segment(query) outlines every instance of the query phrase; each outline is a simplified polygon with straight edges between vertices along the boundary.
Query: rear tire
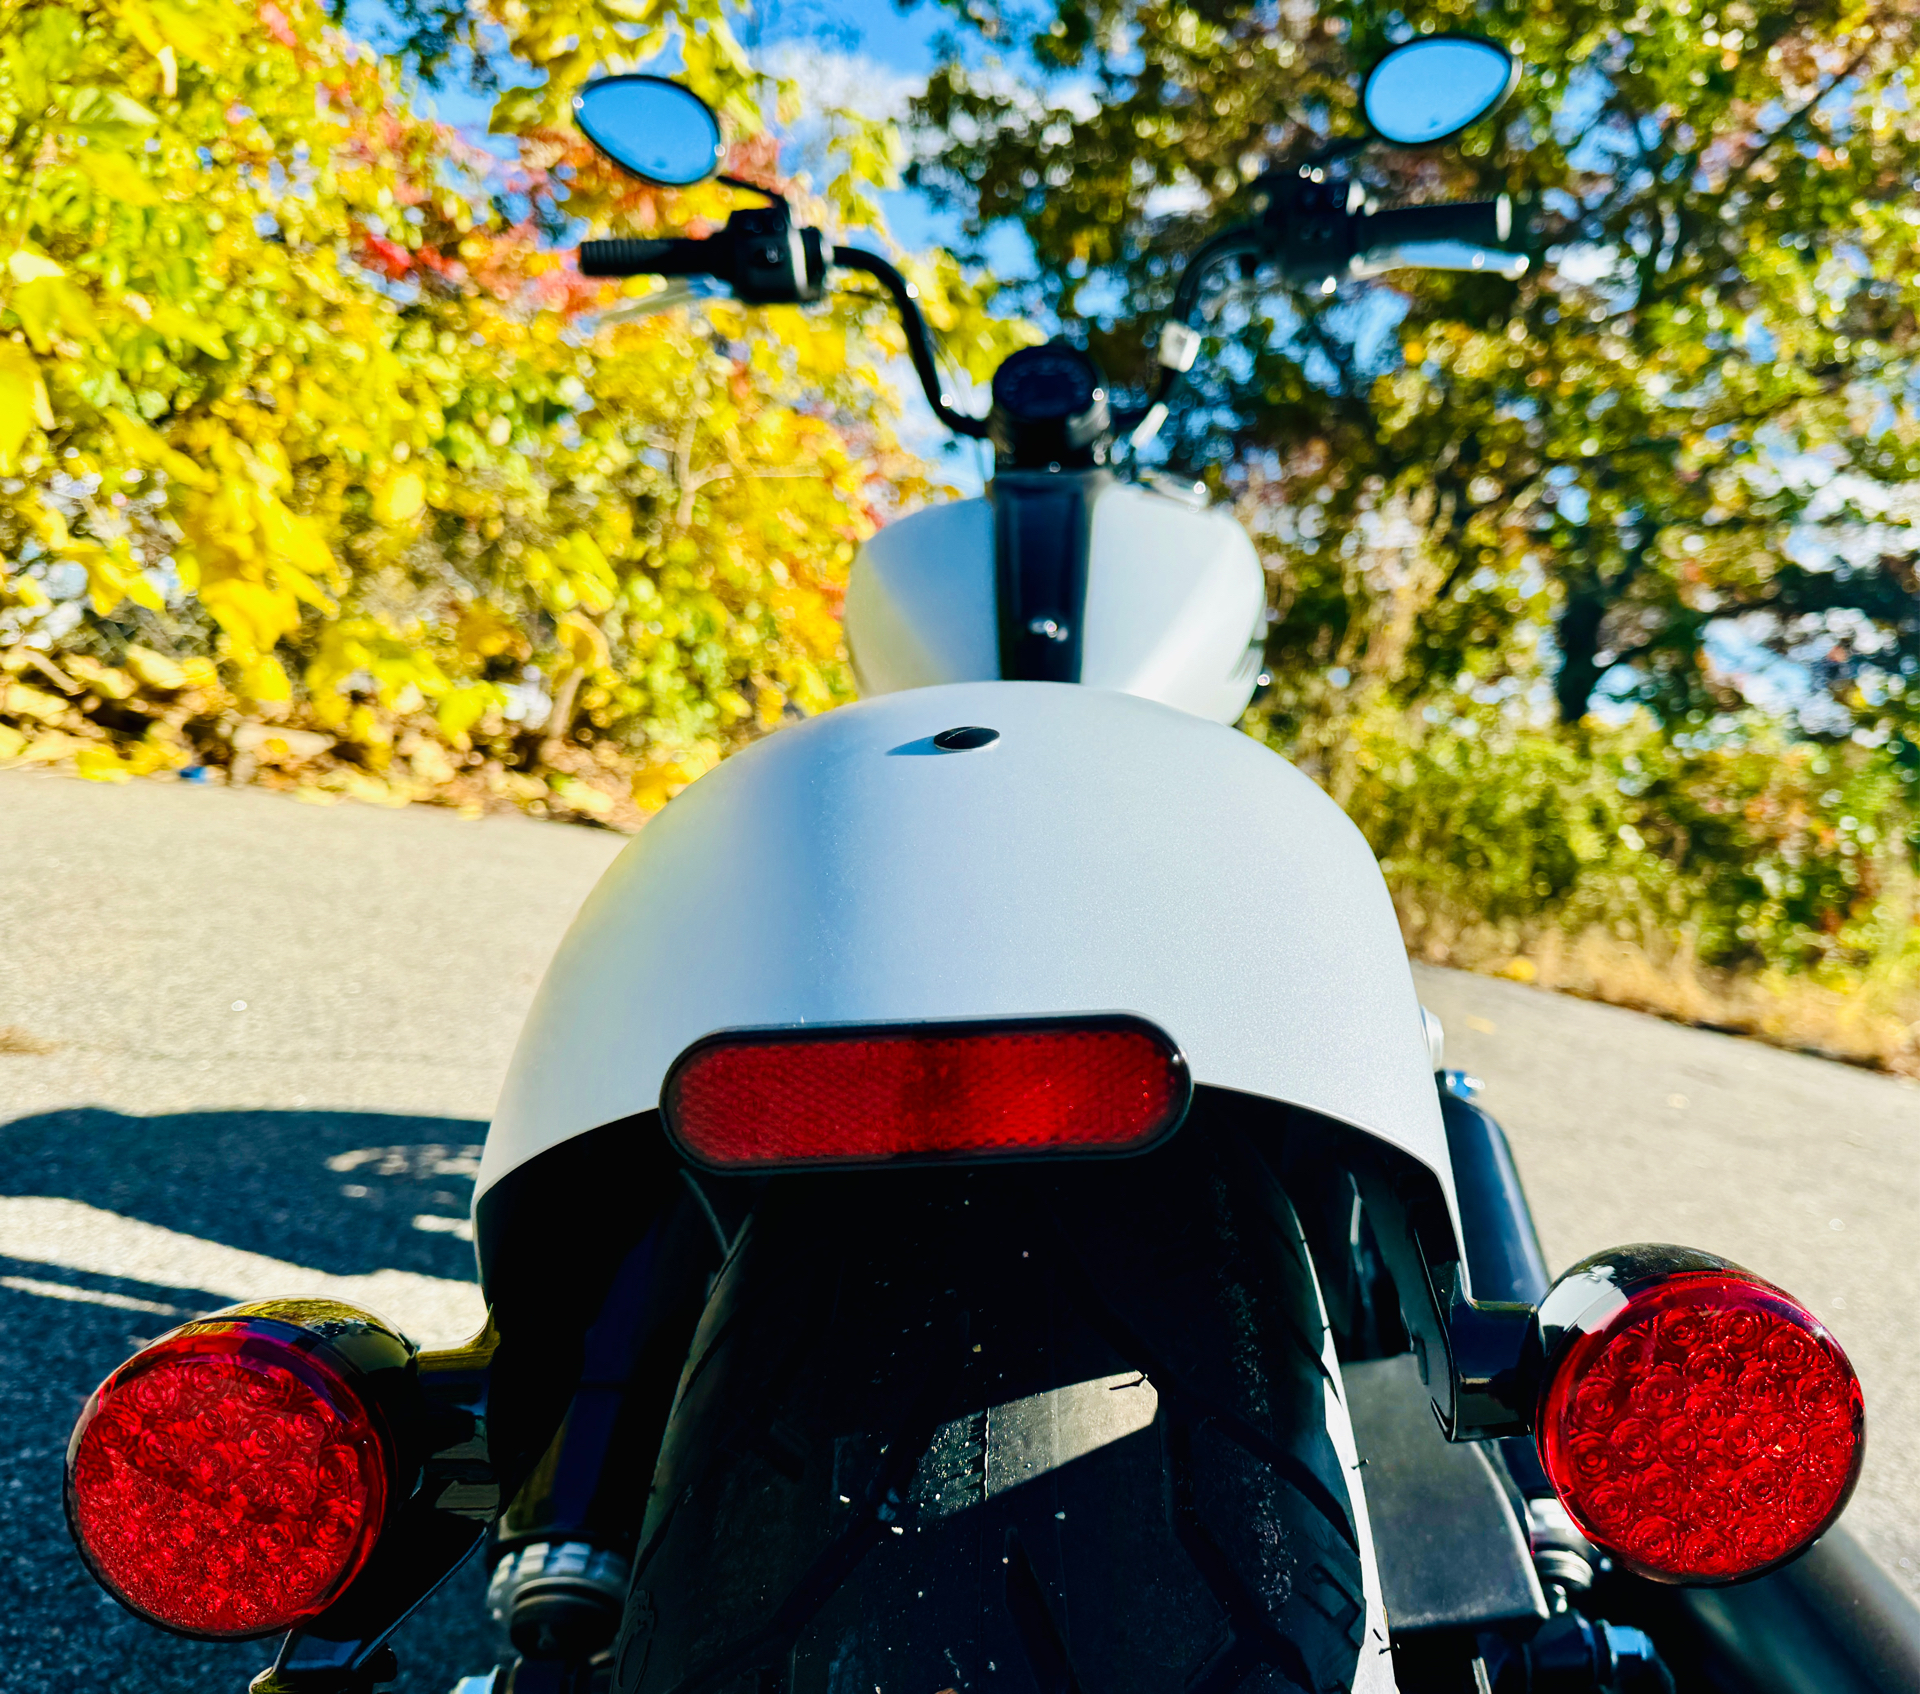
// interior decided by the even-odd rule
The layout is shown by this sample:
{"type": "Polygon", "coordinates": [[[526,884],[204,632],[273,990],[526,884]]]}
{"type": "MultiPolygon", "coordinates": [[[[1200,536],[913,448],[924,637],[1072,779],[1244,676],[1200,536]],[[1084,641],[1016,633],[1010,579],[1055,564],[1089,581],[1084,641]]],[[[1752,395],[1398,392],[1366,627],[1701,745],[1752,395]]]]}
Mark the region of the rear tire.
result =
{"type": "Polygon", "coordinates": [[[772,1184],[705,1311],[664,1444],[615,1662],[618,1694],[972,1694],[1221,1694],[1393,1687],[1343,1399],[1315,1281],[1295,1219],[1272,1174],[1240,1135],[1196,1122],[1160,1152],[1122,1162],[788,1178],[772,1184]]]}

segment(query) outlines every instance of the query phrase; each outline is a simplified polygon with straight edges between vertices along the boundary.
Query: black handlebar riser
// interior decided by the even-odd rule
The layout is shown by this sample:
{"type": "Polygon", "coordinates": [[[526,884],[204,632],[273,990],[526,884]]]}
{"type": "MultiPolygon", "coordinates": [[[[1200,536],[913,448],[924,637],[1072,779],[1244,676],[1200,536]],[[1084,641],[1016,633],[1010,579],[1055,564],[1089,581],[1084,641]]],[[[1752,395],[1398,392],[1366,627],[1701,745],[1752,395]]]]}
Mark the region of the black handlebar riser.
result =
{"type": "Polygon", "coordinates": [[[884,258],[860,249],[836,245],[831,252],[832,263],[846,269],[858,269],[876,278],[891,296],[906,333],[909,354],[931,408],[942,423],[957,434],[978,439],[987,435],[987,420],[955,411],[940,381],[931,334],[918,302],[918,291],[884,258]]]}

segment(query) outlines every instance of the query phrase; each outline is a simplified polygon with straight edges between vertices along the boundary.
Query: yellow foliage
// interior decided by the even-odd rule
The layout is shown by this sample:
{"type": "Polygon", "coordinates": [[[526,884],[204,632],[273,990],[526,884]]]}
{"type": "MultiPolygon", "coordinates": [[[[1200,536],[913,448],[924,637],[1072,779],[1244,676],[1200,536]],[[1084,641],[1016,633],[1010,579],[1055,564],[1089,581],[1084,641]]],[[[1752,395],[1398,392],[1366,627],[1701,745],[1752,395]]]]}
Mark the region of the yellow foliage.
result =
{"type": "Polygon", "coordinates": [[[601,668],[610,663],[611,656],[609,644],[603,632],[589,619],[576,611],[569,611],[560,619],[557,634],[559,643],[575,665],[586,671],[601,668]]]}
{"type": "Polygon", "coordinates": [[[157,693],[175,693],[186,688],[209,688],[216,682],[215,667],[205,657],[194,657],[178,662],[137,644],[129,644],[124,655],[126,666],[143,686],[157,693]]]}
{"type": "Polygon", "coordinates": [[[467,744],[469,734],[489,710],[497,710],[502,703],[501,691],[497,687],[480,683],[454,687],[442,695],[436,707],[435,715],[438,726],[448,740],[461,747],[467,744]]]}
{"type": "Polygon", "coordinates": [[[89,689],[107,699],[124,700],[134,693],[136,686],[135,678],[126,671],[104,664],[89,655],[76,653],[65,656],[64,669],[89,689]]]}
{"type": "Polygon", "coordinates": [[[425,481],[417,472],[396,472],[382,479],[373,489],[372,506],[373,514],[381,522],[387,524],[401,524],[415,517],[425,506],[425,481]]]}
{"type": "Polygon", "coordinates": [[[634,775],[631,785],[632,798],[642,810],[650,812],[659,808],[693,780],[695,774],[679,763],[669,762],[647,767],[634,775]]]}
{"type": "Polygon", "coordinates": [[[14,471],[18,452],[32,428],[53,429],[55,422],[37,361],[22,347],[13,343],[0,343],[0,469],[10,474],[14,471]]]}
{"type": "Polygon", "coordinates": [[[0,682],[0,713],[15,717],[54,722],[66,714],[68,702],[62,697],[17,681],[0,682]]]}
{"type": "Polygon", "coordinates": [[[485,661],[506,653],[524,657],[527,650],[526,639],[518,624],[496,608],[484,602],[473,602],[461,613],[454,631],[455,642],[462,657],[470,661],[485,661]]]}
{"type": "MultiPolygon", "coordinates": [[[[0,124],[19,169],[0,188],[11,248],[0,279],[0,589],[0,656],[18,650],[84,586],[82,613],[46,650],[72,689],[6,674],[0,758],[78,758],[103,779],[196,762],[274,780],[286,763],[240,747],[248,717],[323,730],[328,747],[302,781],[313,792],[529,806],[630,823],[738,744],[851,695],[837,614],[854,545],[934,482],[892,435],[895,400],[884,373],[900,342],[881,298],[858,286],[815,308],[752,312],[719,305],[603,322],[622,287],[592,283],[498,210],[496,162],[409,108],[398,67],[339,35],[316,0],[77,0],[0,13],[0,124]]],[[[690,82],[716,103],[755,173],[775,157],[760,129],[770,86],[741,53],[720,0],[562,0],[538,10],[499,0],[488,14],[545,82],[501,97],[495,129],[521,135],[525,191],[551,197],[565,171],[566,212],[597,236],[725,220],[737,192],[711,184],[676,197],[642,190],[595,158],[570,126],[570,93],[598,65],[678,48],[690,82]]],[[[789,184],[810,222],[864,221],[904,155],[888,126],[836,112],[836,174],[818,199],[789,184]]],[[[956,361],[978,376],[1030,331],[987,318],[988,296],[939,255],[912,271],[956,361]]]]}
{"type": "Polygon", "coordinates": [[[80,155],[77,162],[103,196],[121,204],[143,207],[161,204],[163,197],[157,187],[128,156],[106,152],[90,150],[80,155]]]}

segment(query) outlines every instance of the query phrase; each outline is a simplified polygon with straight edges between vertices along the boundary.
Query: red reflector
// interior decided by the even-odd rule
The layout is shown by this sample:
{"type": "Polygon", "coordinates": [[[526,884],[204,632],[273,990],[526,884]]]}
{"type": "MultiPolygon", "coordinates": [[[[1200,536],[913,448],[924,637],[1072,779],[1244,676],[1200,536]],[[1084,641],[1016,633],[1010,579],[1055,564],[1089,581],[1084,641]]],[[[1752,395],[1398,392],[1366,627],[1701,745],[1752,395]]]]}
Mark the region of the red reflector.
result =
{"type": "Polygon", "coordinates": [[[171,1629],[200,1636],[237,1639],[276,1633],[322,1610],[361,1569],[378,1534],[387,1499],[388,1457],[380,1430],[346,1379],[313,1353],[244,1325],[205,1323],[185,1327],[147,1348],[108,1378],[85,1409],[68,1448],[67,1506],[74,1535],[97,1579],[130,1608],[171,1629]]]}
{"type": "Polygon", "coordinates": [[[1781,1291],[1738,1270],[1686,1271],[1631,1294],[1623,1306],[1575,1338],[1552,1367],[1537,1427],[1544,1467],[1569,1514],[1591,1541],[1649,1577],[1680,1582],[1722,1582],[1756,1574],[1802,1551],[1832,1523],[1851,1491],[1863,1457],[1864,1415],[1859,1383],[1843,1351],[1814,1317],[1781,1291]]]}
{"type": "Polygon", "coordinates": [[[739,1167],[831,1162],[845,1164],[958,1155],[1001,1156],[1082,1151],[1108,1154],[1144,1149],[1177,1125],[1189,1103],[1190,1083],[1183,1056],[1164,1034],[1138,1019],[1110,1017],[1065,1023],[947,1024],[895,1030],[750,1033],[709,1037],[677,1060],[663,1093],[663,1114],[671,1132],[694,1159],[713,1166],[739,1167]]]}

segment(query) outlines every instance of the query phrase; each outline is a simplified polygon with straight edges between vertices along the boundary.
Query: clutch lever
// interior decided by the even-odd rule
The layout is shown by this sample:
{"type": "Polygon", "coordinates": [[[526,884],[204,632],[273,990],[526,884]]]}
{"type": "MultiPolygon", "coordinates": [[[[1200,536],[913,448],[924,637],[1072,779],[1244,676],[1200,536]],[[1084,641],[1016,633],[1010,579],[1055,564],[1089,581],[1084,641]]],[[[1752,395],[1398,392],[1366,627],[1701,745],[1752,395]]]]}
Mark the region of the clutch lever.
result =
{"type": "Polygon", "coordinates": [[[1481,272],[1515,281],[1531,268],[1528,256],[1495,248],[1448,242],[1415,242],[1370,249],[1354,258],[1349,267],[1351,277],[1368,278],[1399,269],[1412,269],[1481,272]]]}

